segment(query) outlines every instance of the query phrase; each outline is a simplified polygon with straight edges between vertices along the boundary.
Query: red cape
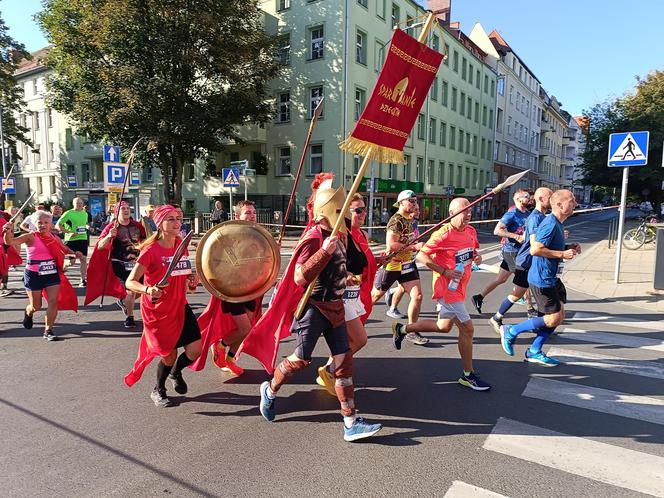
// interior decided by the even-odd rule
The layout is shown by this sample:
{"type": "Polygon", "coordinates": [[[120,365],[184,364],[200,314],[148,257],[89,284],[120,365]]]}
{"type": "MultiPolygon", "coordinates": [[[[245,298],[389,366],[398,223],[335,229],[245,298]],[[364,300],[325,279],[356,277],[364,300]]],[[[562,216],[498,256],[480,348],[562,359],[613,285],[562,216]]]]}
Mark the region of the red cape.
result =
{"type": "MultiPolygon", "coordinates": [[[[66,277],[63,270],[64,256],[62,249],[62,243],[58,237],[51,233],[43,236],[37,232],[32,232],[34,236],[39,238],[45,245],[51,256],[55,260],[60,279],[60,286],[57,305],[59,311],[70,310],[77,312],[78,306],[78,299],[75,291],[66,277]]],[[[43,289],[42,294],[44,299],[48,302],[46,291],[43,289]]]]}
{"type": "MultiPolygon", "coordinates": [[[[236,327],[231,315],[227,313],[222,312],[221,300],[211,295],[209,304],[198,319],[199,326],[203,339],[201,356],[189,367],[193,370],[197,371],[202,370],[205,366],[210,346],[223,339],[230,333],[234,331],[236,327]]],[[[256,311],[253,325],[255,325],[262,315],[262,296],[256,299],[256,311]]]]}
{"type": "Polygon", "coordinates": [[[372,303],[371,293],[375,276],[377,271],[377,266],[375,258],[370,248],[365,234],[359,228],[351,230],[351,237],[361,249],[365,255],[368,263],[362,274],[362,282],[360,288],[360,299],[365,309],[366,313],[360,318],[363,325],[367,321],[372,311],[373,304],[372,303]]]}
{"type": "MultiPolygon", "coordinates": [[[[114,224],[110,222],[100,234],[89,262],[86,274],[87,284],[84,305],[87,305],[103,295],[114,297],[122,300],[126,295],[126,291],[123,286],[115,276],[113,271],[110,254],[113,241],[104,248],[99,248],[99,241],[109,233],[114,224]]],[[[131,219],[129,223],[137,226],[141,234],[143,240],[146,236],[143,225],[131,219]]]]}
{"type": "Polygon", "coordinates": [[[243,352],[257,359],[263,366],[269,374],[273,374],[280,341],[290,335],[291,327],[295,311],[306,287],[295,285],[294,276],[296,263],[304,241],[316,238],[322,242],[323,237],[320,228],[316,225],[305,231],[294,250],[293,255],[283,276],[276,288],[271,304],[266,312],[251,330],[238,350],[238,354],[243,352]]]}
{"type": "MultiPolygon", "coordinates": [[[[23,261],[17,248],[13,246],[9,246],[6,251],[1,239],[0,242],[0,275],[2,276],[7,275],[9,266],[16,266],[21,265],[23,261]]],[[[2,232],[2,228],[7,222],[4,216],[0,216],[0,235],[2,232]]]]}

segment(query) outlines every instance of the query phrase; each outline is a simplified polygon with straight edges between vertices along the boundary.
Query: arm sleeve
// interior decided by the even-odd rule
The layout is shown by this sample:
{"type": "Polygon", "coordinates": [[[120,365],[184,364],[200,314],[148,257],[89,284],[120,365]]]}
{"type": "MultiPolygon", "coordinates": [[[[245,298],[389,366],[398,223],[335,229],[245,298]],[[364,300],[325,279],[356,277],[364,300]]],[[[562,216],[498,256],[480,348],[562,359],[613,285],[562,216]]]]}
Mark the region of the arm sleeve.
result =
{"type": "Polygon", "coordinates": [[[57,224],[64,225],[68,222],[70,221],[69,218],[69,211],[66,211],[59,219],[57,223],[57,224]]]}
{"type": "Polygon", "coordinates": [[[146,248],[140,253],[136,261],[138,263],[147,269],[151,266],[153,259],[152,252],[148,250],[150,248],[146,248]]]}
{"type": "Polygon", "coordinates": [[[548,247],[553,237],[554,230],[556,225],[552,223],[543,223],[537,228],[536,235],[536,241],[542,243],[546,247],[548,247]]]}
{"type": "Polygon", "coordinates": [[[434,233],[421,249],[423,253],[430,256],[436,252],[437,248],[441,246],[445,237],[447,230],[445,226],[434,232],[434,233]]]}
{"type": "Polygon", "coordinates": [[[508,211],[500,218],[499,222],[501,223],[507,227],[509,227],[509,226],[513,219],[514,213],[513,211],[508,211]]]}
{"type": "Polygon", "coordinates": [[[320,240],[316,238],[310,238],[302,243],[296,263],[296,265],[300,265],[307,261],[307,260],[323,246],[320,240]]]}

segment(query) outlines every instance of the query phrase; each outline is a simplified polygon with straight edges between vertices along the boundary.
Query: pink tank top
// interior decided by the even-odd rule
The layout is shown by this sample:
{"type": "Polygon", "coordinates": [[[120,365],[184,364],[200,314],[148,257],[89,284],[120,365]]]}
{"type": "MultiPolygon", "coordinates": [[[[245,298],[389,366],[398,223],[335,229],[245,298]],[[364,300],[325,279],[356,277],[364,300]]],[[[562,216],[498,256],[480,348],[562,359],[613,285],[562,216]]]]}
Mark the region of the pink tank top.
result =
{"type": "Polygon", "coordinates": [[[31,263],[25,265],[27,270],[35,271],[39,271],[39,261],[52,261],[53,259],[47,247],[38,236],[34,236],[33,244],[26,246],[27,261],[31,263]]]}

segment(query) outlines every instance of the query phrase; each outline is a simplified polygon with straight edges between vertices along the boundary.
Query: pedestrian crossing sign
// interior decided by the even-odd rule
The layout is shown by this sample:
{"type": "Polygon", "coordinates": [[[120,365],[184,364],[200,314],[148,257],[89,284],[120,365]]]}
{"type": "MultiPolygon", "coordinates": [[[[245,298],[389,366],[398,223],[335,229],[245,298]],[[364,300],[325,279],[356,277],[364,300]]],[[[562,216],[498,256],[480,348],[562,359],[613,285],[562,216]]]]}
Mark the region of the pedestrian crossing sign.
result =
{"type": "Polygon", "coordinates": [[[222,174],[223,178],[223,187],[240,187],[239,176],[239,168],[223,168],[222,174]]]}
{"type": "Polygon", "coordinates": [[[608,162],[608,167],[643,166],[647,164],[648,147],[649,139],[649,131],[641,131],[637,132],[615,133],[610,135],[609,141],[608,162]]]}

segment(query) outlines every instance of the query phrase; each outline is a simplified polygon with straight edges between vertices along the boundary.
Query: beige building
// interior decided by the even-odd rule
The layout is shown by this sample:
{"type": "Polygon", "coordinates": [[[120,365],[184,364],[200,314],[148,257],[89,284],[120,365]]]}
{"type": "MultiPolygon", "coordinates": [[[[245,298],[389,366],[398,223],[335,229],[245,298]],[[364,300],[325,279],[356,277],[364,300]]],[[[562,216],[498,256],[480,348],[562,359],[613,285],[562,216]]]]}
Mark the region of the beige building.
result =
{"type": "Polygon", "coordinates": [[[539,172],[540,185],[549,187],[554,190],[561,188],[566,184],[565,175],[565,169],[563,163],[563,144],[564,136],[567,132],[567,120],[562,113],[562,105],[554,96],[550,96],[542,87],[539,94],[543,102],[543,108],[539,155],[538,174],[539,172]]]}

